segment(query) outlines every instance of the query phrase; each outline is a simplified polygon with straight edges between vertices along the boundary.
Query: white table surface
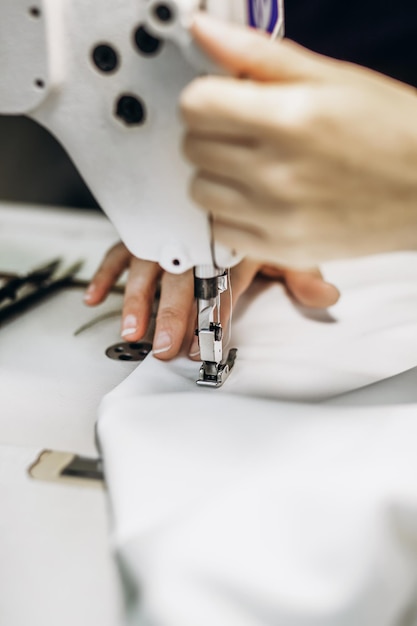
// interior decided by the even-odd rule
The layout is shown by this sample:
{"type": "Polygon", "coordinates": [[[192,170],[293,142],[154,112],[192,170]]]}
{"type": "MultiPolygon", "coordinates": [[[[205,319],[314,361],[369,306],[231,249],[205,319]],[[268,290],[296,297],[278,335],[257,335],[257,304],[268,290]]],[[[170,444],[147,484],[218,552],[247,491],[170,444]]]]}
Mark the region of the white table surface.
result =
{"type": "MultiPolygon", "coordinates": [[[[105,348],[119,340],[120,319],[113,317],[74,337],[74,330],[103,313],[121,309],[122,296],[114,293],[107,303],[97,309],[88,309],[82,302],[82,289],[65,289],[40,302],[26,313],[0,326],[0,625],[7,626],[118,626],[121,622],[121,596],[116,568],[110,551],[108,506],[105,491],[101,489],[36,481],[29,477],[27,470],[44,448],[97,456],[94,432],[97,406],[103,394],[111,390],[133,369],[134,365],[110,360],[104,354],[105,348]]],[[[81,257],[87,260],[80,277],[86,280],[90,277],[102,255],[118,237],[107,220],[99,214],[78,211],[0,204],[0,272],[25,272],[39,263],[62,255],[68,263],[81,257]]]]}

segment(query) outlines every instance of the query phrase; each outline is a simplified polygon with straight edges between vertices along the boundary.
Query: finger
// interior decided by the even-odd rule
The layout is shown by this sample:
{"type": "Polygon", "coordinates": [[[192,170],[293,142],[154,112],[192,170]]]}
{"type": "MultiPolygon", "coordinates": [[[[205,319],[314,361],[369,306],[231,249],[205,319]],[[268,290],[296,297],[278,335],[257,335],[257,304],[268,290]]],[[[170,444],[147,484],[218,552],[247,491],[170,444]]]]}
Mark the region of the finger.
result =
{"type": "MultiPolygon", "coordinates": [[[[289,268],[285,266],[278,265],[274,265],[262,264],[259,269],[260,276],[268,278],[272,280],[283,280],[286,274],[289,270],[289,268]]],[[[308,272],[317,277],[322,277],[321,271],[317,268],[312,268],[307,270],[301,270],[308,272]]]]}
{"type": "Polygon", "coordinates": [[[300,126],[314,114],[319,90],[314,86],[299,83],[279,86],[216,76],[206,76],[195,79],[183,90],[180,100],[180,110],[186,126],[191,133],[218,136],[236,142],[242,139],[255,142],[261,139],[270,139],[271,135],[277,140],[285,140],[298,137],[300,126]]]}
{"type": "Polygon", "coordinates": [[[319,270],[302,271],[284,268],[283,273],[283,278],[288,290],[301,305],[311,308],[326,308],[335,304],[340,299],[340,292],[335,286],[325,281],[319,270]]]}
{"type": "Polygon", "coordinates": [[[242,224],[230,223],[222,219],[216,218],[213,222],[212,228],[215,241],[223,244],[234,250],[239,254],[250,257],[261,262],[268,258],[268,254],[265,254],[265,248],[264,238],[261,233],[249,227],[245,228],[242,224]]]}
{"type": "Polygon", "coordinates": [[[257,227],[254,223],[256,216],[251,199],[250,189],[245,188],[244,184],[231,179],[218,176],[203,171],[198,173],[191,181],[190,190],[191,196],[195,202],[217,219],[218,218],[231,224],[236,224],[236,227],[242,227],[257,231],[257,227]]]}
{"type": "Polygon", "coordinates": [[[186,157],[192,164],[205,171],[222,177],[226,171],[229,178],[236,180],[245,180],[253,167],[254,155],[257,149],[252,140],[233,142],[224,138],[213,138],[210,136],[197,135],[189,133],[184,139],[183,146],[183,151],[186,157]]]}
{"type": "Polygon", "coordinates": [[[246,291],[252,283],[260,267],[260,263],[251,259],[245,259],[236,266],[231,269],[229,278],[230,282],[229,289],[225,294],[225,299],[222,295],[221,308],[221,320],[223,328],[226,329],[229,323],[230,318],[240,298],[246,291]]]}
{"type": "Polygon", "coordinates": [[[323,57],[287,40],[281,41],[272,40],[263,33],[249,28],[213,18],[206,13],[200,12],[195,15],[191,29],[192,34],[197,42],[212,59],[235,76],[247,76],[260,81],[292,81],[321,79],[325,73],[328,65],[332,67],[323,57]]]}
{"type": "Polygon", "coordinates": [[[121,336],[129,341],[137,341],[145,335],[149,322],[151,314],[157,285],[161,270],[158,264],[148,261],[137,259],[133,257],[131,263],[125,291],[124,303],[122,315],[122,329],[121,336]]]}
{"type": "Polygon", "coordinates": [[[128,266],[132,256],[122,242],[119,242],[110,249],[106,254],[98,269],[92,279],[84,296],[84,301],[87,305],[92,306],[99,304],[105,299],[111,289],[128,266]]]}
{"type": "Polygon", "coordinates": [[[326,308],[335,304],[340,299],[340,292],[335,286],[327,282],[321,277],[316,276],[310,272],[304,272],[293,270],[288,270],[285,274],[285,281],[288,289],[298,301],[301,305],[313,308],[326,308]]]}
{"type": "Polygon", "coordinates": [[[161,293],[154,338],[153,347],[153,355],[163,360],[168,360],[174,357],[180,352],[183,342],[190,325],[190,319],[194,305],[194,283],[192,270],[179,275],[164,273],[161,282],[161,293]]]}
{"type": "Polygon", "coordinates": [[[215,76],[207,76],[194,79],[183,91],[180,98],[180,111],[187,127],[197,132],[203,132],[207,134],[220,135],[226,138],[237,139],[244,137],[251,138],[257,136],[261,122],[259,112],[265,106],[264,91],[259,89],[254,89],[252,81],[243,81],[238,79],[215,76]]]}
{"type": "Polygon", "coordinates": [[[192,313],[190,319],[190,323],[188,335],[186,337],[185,341],[185,345],[188,346],[188,355],[191,360],[196,361],[201,361],[198,337],[196,333],[198,323],[197,315],[192,313]]]}

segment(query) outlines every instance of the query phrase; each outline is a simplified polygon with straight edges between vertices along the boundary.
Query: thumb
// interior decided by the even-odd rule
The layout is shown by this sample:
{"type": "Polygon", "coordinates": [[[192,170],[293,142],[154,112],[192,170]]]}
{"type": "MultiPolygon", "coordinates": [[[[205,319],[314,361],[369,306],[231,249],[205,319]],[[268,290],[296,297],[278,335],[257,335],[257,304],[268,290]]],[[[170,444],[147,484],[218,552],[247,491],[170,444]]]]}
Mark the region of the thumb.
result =
{"type": "Polygon", "coordinates": [[[199,12],[194,16],[191,28],[191,32],[199,46],[216,62],[234,76],[250,78],[259,81],[293,81],[318,80],[322,78],[326,70],[328,60],[288,40],[281,41],[273,40],[263,32],[248,27],[240,26],[216,19],[203,12],[199,12]]]}

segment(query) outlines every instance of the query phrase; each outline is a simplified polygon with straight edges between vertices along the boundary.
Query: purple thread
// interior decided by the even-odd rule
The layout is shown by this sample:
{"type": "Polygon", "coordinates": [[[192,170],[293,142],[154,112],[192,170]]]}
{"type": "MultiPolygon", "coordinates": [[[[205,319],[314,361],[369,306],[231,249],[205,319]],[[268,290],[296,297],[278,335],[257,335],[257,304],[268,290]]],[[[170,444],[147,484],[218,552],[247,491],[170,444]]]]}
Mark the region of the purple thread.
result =
{"type": "Polygon", "coordinates": [[[278,0],[248,0],[249,25],[256,28],[260,28],[260,24],[257,23],[256,16],[256,12],[255,5],[258,5],[258,9],[263,6],[267,8],[270,12],[270,18],[266,29],[265,30],[271,34],[274,30],[279,18],[278,0]]]}

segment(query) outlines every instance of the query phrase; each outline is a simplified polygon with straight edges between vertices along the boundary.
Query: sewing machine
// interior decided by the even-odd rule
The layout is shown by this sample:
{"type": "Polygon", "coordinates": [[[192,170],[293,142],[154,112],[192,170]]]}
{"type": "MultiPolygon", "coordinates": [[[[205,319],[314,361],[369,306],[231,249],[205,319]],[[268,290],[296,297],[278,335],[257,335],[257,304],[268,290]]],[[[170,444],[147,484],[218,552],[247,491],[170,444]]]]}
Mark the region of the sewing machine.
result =
{"type": "Polygon", "coordinates": [[[47,128],[63,144],[101,206],[116,227],[123,241],[135,256],[159,263],[167,272],[180,273],[194,267],[196,297],[198,301],[198,333],[202,365],[197,383],[217,387],[224,383],[233,362],[234,350],[226,359],[223,354],[223,331],[220,321],[220,294],[228,289],[228,269],[240,261],[236,253],[221,246],[212,240],[209,217],[192,204],[187,195],[187,179],[190,171],[180,152],[182,130],[177,108],[179,95],[184,87],[200,73],[218,71],[196,46],[188,30],[195,10],[205,10],[217,17],[261,28],[278,38],[283,32],[283,0],[32,0],[1,0],[0,43],[0,114],[25,114],[47,128]]]}

